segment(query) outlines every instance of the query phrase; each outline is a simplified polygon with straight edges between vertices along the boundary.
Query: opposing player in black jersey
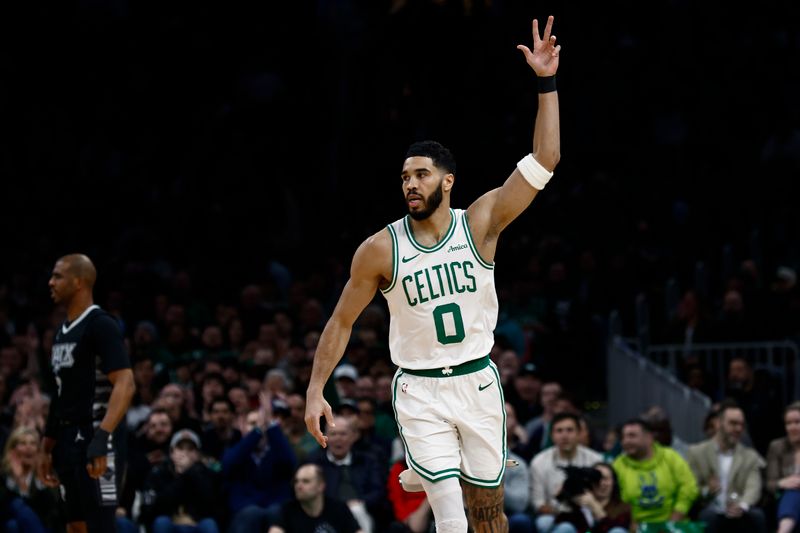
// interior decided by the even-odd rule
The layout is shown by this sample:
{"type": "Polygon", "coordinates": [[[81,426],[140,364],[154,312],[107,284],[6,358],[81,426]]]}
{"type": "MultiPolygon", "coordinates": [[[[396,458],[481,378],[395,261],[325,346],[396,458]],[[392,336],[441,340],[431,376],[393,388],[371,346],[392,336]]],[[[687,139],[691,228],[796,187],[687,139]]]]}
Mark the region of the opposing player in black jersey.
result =
{"type": "Polygon", "coordinates": [[[126,413],[135,389],[131,367],[118,322],[110,315],[94,305],[92,292],[96,277],[96,270],[90,259],[84,255],[75,254],[62,257],[56,262],[49,284],[53,301],[66,307],[67,319],[57,331],[52,349],[51,364],[56,383],[42,446],[43,453],[39,468],[39,476],[49,486],[61,486],[67,512],[67,533],[115,531],[114,515],[117,504],[113,447],[111,435],[126,413]]]}

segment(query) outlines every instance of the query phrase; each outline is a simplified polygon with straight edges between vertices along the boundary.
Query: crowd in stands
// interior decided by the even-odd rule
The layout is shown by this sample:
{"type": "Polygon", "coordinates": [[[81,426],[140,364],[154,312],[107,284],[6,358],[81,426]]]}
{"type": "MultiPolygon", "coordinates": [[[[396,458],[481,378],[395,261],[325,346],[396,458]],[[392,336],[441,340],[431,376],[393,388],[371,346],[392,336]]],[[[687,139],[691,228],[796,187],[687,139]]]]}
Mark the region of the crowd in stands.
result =
{"type": "MultiPolygon", "coordinates": [[[[394,369],[386,348],[387,313],[378,299],[360,317],[343,359],[332,375],[325,393],[334,407],[336,425],[327,429],[328,447],[323,449],[309,436],[304,423],[305,391],[316,346],[329,311],[309,291],[309,284],[299,281],[282,288],[272,284],[243,286],[237,302],[222,302],[212,308],[192,296],[187,273],[177,273],[171,290],[156,293],[149,316],[141,317],[114,306],[114,290],[102,304],[117,317],[129,349],[137,393],[117,435],[120,495],[118,514],[120,531],[168,532],[180,524],[202,532],[297,531],[319,520],[340,524],[343,530],[432,532],[432,515],[424,494],[404,491],[397,476],[407,465],[391,408],[394,369]]],[[[723,532],[740,525],[743,531],[764,531],[773,524],[789,532],[800,517],[800,460],[794,457],[800,446],[800,408],[795,404],[784,406],[769,385],[759,381],[750,359],[736,356],[729,361],[725,390],[707,419],[708,442],[687,443],[671,433],[670,415],[659,406],[642,406],[642,417],[614,429],[594,417],[586,397],[538,364],[529,350],[517,351],[506,336],[499,334],[491,356],[498,368],[506,399],[509,468],[505,477],[506,507],[512,531],[621,531],[633,524],[689,519],[702,520],[723,532]]],[[[44,386],[54,329],[63,319],[63,309],[43,306],[42,318],[25,322],[6,290],[3,302],[11,309],[3,323],[4,342],[0,352],[2,476],[3,522],[25,531],[57,531],[63,520],[56,492],[43,486],[33,473],[51,392],[44,386]]]]}
{"type": "MultiPolygon", "coordinates": [[[[51,392],[44,386],[53,334],[65,315],[47,299],[47,278],[58,255],[86,251],[99,267],[97,302],[118,319],[129,349],[138,392],[119,434],[120,530],[170,531],[176,524],[209,531],[312,531],[315,521],[326,521],[340,531],[430,531],[432,518],[424,494],[403,491],[396,474],[406,467],[391,408],[393,368],[387,350],[387,315],[380,299],[362,315],[327,391],[339,421],[326,451],[304,429],[305,389],[320,332],[347,277],[349,259],[360,241],[403,214],[396,178],[406,145],[421,138],[435,138],[452,148],[460,164],[453,202],[462,208],[505,177],[529,145],[536,86],[513,47],[530,32],[531,7],[528,1],[284,2],[237,4],[137,3],[118,0],[48,6],[20,1],[9,6],[5,35],[23,51],[7,54],[9,79],[0,98],[9,141],[4,143],[0,283],[0,527],[10,531],[59,531],[64,519],[56,492],[41,485],[33,473],[51,392]]],[[[510,467],[506,471],[506,510],[514,531],[611,531],[644,521],[688,517],[724,528],[796,527],[800,513],[800,407],[782,400],[770,378],[744,357],[729,361],[726,383],[714,383],[688,360],[680,376],[718,402],[708,418],[706,443],[686,443],[670,432],[670,416],[658,406],[641,405],[642,418],[616,428],[597,421],[589,405],[605,397],[605,326],[610,311],[619,310],[626,335],[634,336],[637,294],[649,298],[652,342],[672,344],[800,339],[800,229],[795,212],[800,164],[797,62],[800,54],[796,8],[774,2],[750,15],[759,32],[743,35],[741,21],[714,6],[680,1],[661,5],[657,18],[635,3],[561,6],[556,14],[569,64],[559,73],[564,159],[548,189],[504,235],[495,259],[501,313],[492,357],[500,370],[506,399],[510,467]],[[563,494],[566,464],[591,481],[576,492],[563,494]],[[770,92],[755,107],[746,80],[759,80],[770,92]],[[663,306],[669,278],[680,288],[677,305],[663,306]],[[692,62],[670,44],[693,38],[692,62]],[[695,276],[698,261],[707,267],[702,281],[695,276]]]]}

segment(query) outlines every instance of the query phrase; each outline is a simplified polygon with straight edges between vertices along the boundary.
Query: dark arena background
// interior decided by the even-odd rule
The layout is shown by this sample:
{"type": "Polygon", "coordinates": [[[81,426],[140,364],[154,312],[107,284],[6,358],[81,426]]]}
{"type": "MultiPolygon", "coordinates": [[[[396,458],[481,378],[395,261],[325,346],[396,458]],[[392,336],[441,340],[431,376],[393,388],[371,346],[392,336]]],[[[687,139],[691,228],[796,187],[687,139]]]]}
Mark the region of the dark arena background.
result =
{"type": "MultiPolygon", "coordinates": [[[[552,415],[553,400],[539,397],[548,384],[556,383],[560,409],[578,412],[587,422],[587,443],[609,459],[620,452],[614,430],[624,419],[660,408],[673,437],[688,445],[705,439],[703,421],[719,402],[734,396],[749,421],[744,440],[767,459],[769,442],[785,435],[782,410],[799,396],[800,296],[796,279],[800,262],[800,9],[794,1],[766,1],[742,10],[721,2],[535,2],[516,0],[333,0],[268,2],[178,2],[85,0],[77,2],[12,2],[1,8],[0,185],[0,443],[19,425],[40,429],[47,404],[48,346],[65,313],[51,302],[47,285],[55,260],[67,253],[85,252],[98,268],[95,302],[120,319],[139,388],[120,439],[128,464],[139,464],[143,455],[163,445],[147,439],[147,415],[177,382],[183,408],[170,426],[194,428],[203,441],[216,430],[207,410],[215,394],[233,397],[235,428],[267,388],[299,465],[317,454],[304,435],[301,408],[316,343],[346,281],[353,252],[363,240],[406,213],[399,177],[407,146],[416,140],[435,139],[452,149],[458,164],[452,205],[463,209],[484,192],[501,184],[530,150],[537,99],[535,77],[515,45],[531,43],[531,19],[555,15],[554,33],[563,47],[557,78],[561,117],[561,161],[550,184],[499,239],[495,273],[500,309],[493,360],[501,367],[506,399],[516,410],[522,431],[535,440],[536,417],[552,415]],[[748,363],[744,382],[728,372],[737,357],[748,363]]],[[[348,393],[348,376],[332,381],[328,393],[338,412],[349,406],[365,419],[371,405],[377,414],[361,428],[384,463],[376,501],[368,500],[376,531],[398,519],[387,483],[389,468],[399,456],[385,378],[395,372],[387,351],[388,310],[379,294],[357,323],[344,357],[358,379],[348,393]]],[[[218,480],[219,508],[212,514],[222,532],[239,508],[221,456],[204,449],[204,459],[218,480]]],[[[129,475],[121,481],[127,517],[150,528],[131,506],[147,482],[129,475]]],[[[270,497],[259,501],[265,507],[289,496],[291,472],[270,497]]],[[[762,502],[774,529],[774,502],[765,484],[762,502]]],[[[540,448],[538,442],[520,455],[528,462],[540,448]]],[[[57,531],[62,517],[47,516],[57,531]]]]}

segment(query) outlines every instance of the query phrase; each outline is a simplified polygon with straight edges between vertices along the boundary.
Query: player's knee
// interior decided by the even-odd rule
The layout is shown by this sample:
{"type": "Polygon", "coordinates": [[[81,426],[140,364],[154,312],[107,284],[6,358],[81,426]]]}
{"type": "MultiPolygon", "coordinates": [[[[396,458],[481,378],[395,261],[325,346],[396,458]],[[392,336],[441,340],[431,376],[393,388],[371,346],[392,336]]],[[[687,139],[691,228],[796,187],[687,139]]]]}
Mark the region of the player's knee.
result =
{"type": "Polygon", "coordinates": [[[487,488],[464,484],[464,492],[470,525],[475,533],[496,533],[508,531],[508,521],[504,511],[504,491],[502,485],[495,488],[487,488]]]}

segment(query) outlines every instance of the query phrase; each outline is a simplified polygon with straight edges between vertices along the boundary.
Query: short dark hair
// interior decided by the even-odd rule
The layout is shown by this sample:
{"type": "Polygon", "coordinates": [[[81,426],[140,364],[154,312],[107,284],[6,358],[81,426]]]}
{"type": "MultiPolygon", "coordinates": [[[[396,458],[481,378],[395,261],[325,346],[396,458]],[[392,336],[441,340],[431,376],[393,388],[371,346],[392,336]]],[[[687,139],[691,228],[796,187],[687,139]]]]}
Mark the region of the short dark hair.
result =
{"type": "Polygon", "coordinates": [[[551,422],[550,427],[554,428],[556,424],[561,422],[565,420],[571,420],[575,423],[576,429],[580,429],[580,419],[578,415],[574,413],[570,412],[562,412],[554,415],[551,422]]]}
{"type": "Polygon", "coordinates": [[[653,428],[649,422],[641,418],[632,418],[624,422],[622,426],[623,427],[630,425],[637,425],[645,432],[653,434],[653,428]]]}
{"type": "Polygon", "coordinates": [[[209,410],[212,410],[215,404],[222,403],[226,404],[232,413],[235,413],[235,407],[233,403],[228,397],[224,396],[217,396],[212,399],[209,405],[209,410]]]}
{"type": "Polygon", "coordinates": [[[719,405],[717,412],[718,416],[722,419],[726,410],[733,409],[740,409],[741,411],[741,406],[737,403],[735,399],[731,398],[725,398],[719,405]]]}
{"type": "Polygon", "coordinates": [[[299,465],[295,471],[295,477],[300,468],[308,466],[312,467],[312,469],[318,481],[324,481],[325,480],[323,468],[318,464],[310,462],[306,462],[299,465]]]}
{"type": "Polygon", "coordinates": [[[429,157],[437,168],[444,170],[447,173],[456,175],[456,163],[453,155],[448,149],[438,142],[429,140],[414,142],[408,149],[406,154],[406,158],[413,157],[429,157]]]}
{"type": "Polygon", "coordinates": [[[224,387],[226,386],[226,382],[222,374],[218,372],[209,372],[204,375],[202,379],[201,386],[205,385],[208,382],[212,381],[216,381],[220,383],[224,387]]]}

